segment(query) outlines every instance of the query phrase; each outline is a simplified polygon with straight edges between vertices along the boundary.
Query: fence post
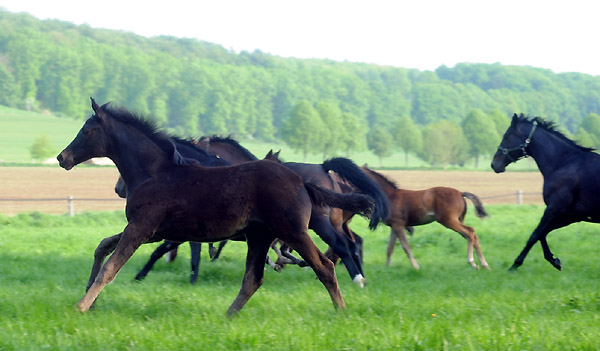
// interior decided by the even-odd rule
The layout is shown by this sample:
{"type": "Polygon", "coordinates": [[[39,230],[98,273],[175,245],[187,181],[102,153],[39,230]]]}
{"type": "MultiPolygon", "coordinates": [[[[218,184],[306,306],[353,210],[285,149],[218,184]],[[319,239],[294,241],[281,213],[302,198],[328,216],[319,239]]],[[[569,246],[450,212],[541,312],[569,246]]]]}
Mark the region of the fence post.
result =
{"type": "Polygon", "coordinates": [[[67,197],[68,205],[68,211],[70,216],[73,217],[75,213],[74,208],[74,199],[72,195],[70,195],[67,197]]]}
{"type": "Polygon", "coordinates": [[[523,203],[523,190],[519,189],[518,191],[517,189],[517,195],[516,193],[517,199],[517,204],[520,205],[523,203]]]}

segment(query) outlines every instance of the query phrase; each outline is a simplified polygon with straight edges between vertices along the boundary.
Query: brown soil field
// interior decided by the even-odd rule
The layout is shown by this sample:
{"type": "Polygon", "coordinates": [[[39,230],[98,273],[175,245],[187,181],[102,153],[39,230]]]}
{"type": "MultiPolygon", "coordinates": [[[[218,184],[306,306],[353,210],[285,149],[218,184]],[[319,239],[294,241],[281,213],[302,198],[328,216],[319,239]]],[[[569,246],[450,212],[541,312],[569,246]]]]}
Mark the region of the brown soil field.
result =
{"type": "MultiPolygon", "coordinates": [[[[114,186],[118,177],[118,170],[113,167],[77,167],[68,172],[57,166],[53,167],[0,167],[0,213],[6,215],[15,215],[19,213],[36,211],[57,214],[68,213],[67,197],[72,195],[75,212],[113,210],[124,210],[125,202],[114,193],[114,186]]],[[[540,172],[513,172],[498,174],[491,172],[443,171],[380,171],[405,189],[423,189],[435,186],[444,186],[453,187],[461,191],[469,191],[481,197],[484,204],[516,204],[516,194],[519,189],[524,192],[523,204],[543,204],[541,193],[543,181],[540,172]]]]}

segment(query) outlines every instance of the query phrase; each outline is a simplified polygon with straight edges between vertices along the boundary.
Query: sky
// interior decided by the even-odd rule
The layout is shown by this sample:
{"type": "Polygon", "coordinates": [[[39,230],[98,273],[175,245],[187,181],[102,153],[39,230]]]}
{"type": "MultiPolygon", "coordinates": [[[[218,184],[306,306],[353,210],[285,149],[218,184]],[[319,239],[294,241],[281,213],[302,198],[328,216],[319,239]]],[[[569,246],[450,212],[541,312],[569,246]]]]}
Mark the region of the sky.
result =
{"type": "Polygon", "coordinates": [[[524,65],[550,69],[556,73],[577,72],[600,76],[600,28],[599,24],[600,2],[592,0],[557,1],[553,0],[388,0],[346,1],[330,0],[171,0],[167,1],[109,0],[99,1],[77,0],[0,0],[0,8],[13,12],[26,12],[40,19],[55,19],[100,28],[124,30],[148,37],[163,35],[196,39],[217,44],[236,52],[257,50],[274,55],[286,57],[329,59],[339,61],[360,62],[433,71],[442,64],[451,67],[461,62],[478,63],[499,63],[505,65],[524,65]]]}

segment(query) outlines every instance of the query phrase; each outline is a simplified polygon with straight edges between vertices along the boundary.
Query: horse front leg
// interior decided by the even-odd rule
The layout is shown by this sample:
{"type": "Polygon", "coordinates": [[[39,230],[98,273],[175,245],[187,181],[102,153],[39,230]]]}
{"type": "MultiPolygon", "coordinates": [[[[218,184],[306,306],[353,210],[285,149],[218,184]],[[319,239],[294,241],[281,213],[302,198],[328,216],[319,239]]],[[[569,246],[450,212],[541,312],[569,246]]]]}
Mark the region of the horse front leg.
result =
{"type": "MultiPolygon", "coordinates": [[[[93,282],[76,306],[79,311],[84,312],[88,311],[105,285],[111,282],[115,277],[118,272],[141,244],[149,237],[144,235],[131,224],[128,224],[123,233],[119,234],[120,238],[113,253],[106,263],[103,264],[93,282]]],[[[151,233],[151,231],[146,232],[151,233]]]]}
{"type": "Polygon", "coordinates": [[[191,284],[195,284],[198,278],[200,261],[201,259],[200,254],[201,256],[201,243],[197,242],[192,242],[190,241],[189,243],[191,251],[191,271],[190,282],[191,284]]]}
{"type": "Polygon", "coordinates": [[[101,241],[95,250],[94,255],[94,260],[92,268],[88,282],[86,288],[86,293],[90,287],[93,283],[97,276],[99,271],[103,264],[105,259],[108,255],[114,251],[121,237],[122,233],[105,238],[101,241]]]}
{"type": "Polygon", "coordinates": [[[396,235],[400,241],[401,245],[409,260],[414,269],[419,270],[420,268],[417,262],[412,253],[412,251],[407,239],[405,231],[405,227],[401,225],[396,225],[392,227],[392,234],[396,235]]]}
{"type": "Polygon", "coordinates": [[[386,260],[386,265],[390,267],[391,261],[391,257],[393,253],[395,246],[396,241],[398,237],[393,229],[391,229],[390,234],[386,255],[387,259],[386,260]]]}
{"type": "Polygon", "coordinates": [[[544,256],[556,269],[561,270],[562,266],[559,258],[555,258],[550,250],[545,237],[553,230],[560,228],[573,223],[573,221],[563,217],[558,212],[553,210],[549,207],[547,207],[538,225],[531,235],[522,251],[509,269],[509,271],[513,271],[520,267],[528,253],[535,243],[540,240],[544,252],[544,256]]]}

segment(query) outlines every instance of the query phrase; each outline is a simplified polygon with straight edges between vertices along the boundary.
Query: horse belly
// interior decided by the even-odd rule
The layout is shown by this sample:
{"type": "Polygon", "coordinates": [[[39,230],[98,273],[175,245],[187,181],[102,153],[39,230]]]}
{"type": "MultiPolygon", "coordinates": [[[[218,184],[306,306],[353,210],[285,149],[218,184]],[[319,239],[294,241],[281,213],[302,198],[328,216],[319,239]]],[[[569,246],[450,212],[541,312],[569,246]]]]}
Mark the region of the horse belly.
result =
{"type": "Polygon", "coordinates": [[[428,211],[424,210],[422,211],[414,211],[410,213],[407,217],[406,224],[408,226],[414,226],[427,224],[432,222],[435,221],[435,212],[433,211],[428,211]]]}

